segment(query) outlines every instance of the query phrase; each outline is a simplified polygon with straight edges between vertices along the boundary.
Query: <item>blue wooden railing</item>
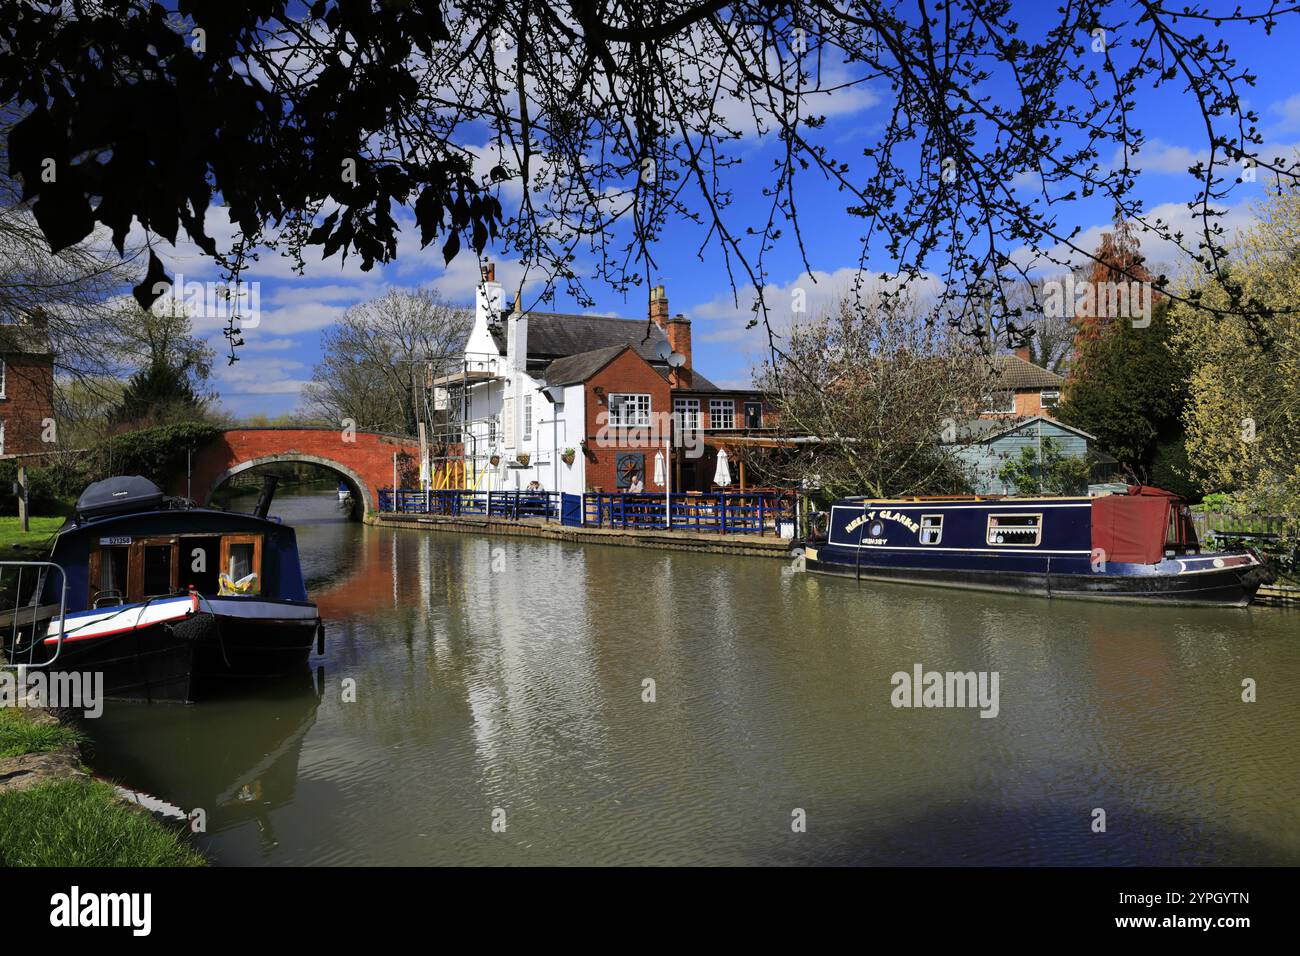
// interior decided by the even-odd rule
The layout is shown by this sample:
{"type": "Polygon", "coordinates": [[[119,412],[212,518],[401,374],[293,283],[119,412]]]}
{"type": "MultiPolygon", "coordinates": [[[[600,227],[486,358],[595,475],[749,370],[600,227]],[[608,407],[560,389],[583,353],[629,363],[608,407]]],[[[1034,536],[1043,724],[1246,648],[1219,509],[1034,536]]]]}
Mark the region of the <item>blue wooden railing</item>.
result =
{"type": "MultiPolygon", "coordinates": [[[[581,523],[589,527],[642,530],[671,530],[731,534],[780,535],[782,526],[796,522],[799,511],[797,494],[774,489],[741,492],[694,494],[672,494],[670,503],[663,494],[589,492],[582,496],[581,523]],[[671,525],[665,518],[671,512],[671,525]]],[[[561,493],[555,492],[447,490],[380,489],[377,496],[380,513],[494,517],[515,520],[525,518],[560,519],[561,493]]]]}

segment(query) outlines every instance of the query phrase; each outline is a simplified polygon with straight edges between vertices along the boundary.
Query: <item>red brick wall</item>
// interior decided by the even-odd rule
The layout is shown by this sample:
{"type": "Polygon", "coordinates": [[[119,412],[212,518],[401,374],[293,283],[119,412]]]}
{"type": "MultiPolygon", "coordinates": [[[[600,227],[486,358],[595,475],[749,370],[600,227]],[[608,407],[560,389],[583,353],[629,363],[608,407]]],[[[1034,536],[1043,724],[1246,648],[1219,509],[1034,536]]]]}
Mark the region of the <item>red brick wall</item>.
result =
{"type": "Polygon", "coordinates": [[[1055,409],[1042,407],[1040,389],[1017,390],[1014,397],[1014,412],[997,413],[991,412],[981,412],[979,417],[988,419],[1005,417],[1009,420],[1015,418],[1036,416],[1041,414],[1053,418],[1055,409]]]}
{"type": "MultiPolygon", "coordinates": [[[[645,490],[663,490],[654,484],[654,454],[663,448],[663,437],[611,447],[598,447],[597,436],[602,426],[597,421],[600,414],[608,412],[608,407],[595,393],[596,386],[602,388],[606,396],[615,392],[646,393],[651,395],[652,435],[657,435],[658,414],[672,412],[671,391],[667,382],[642,359],[630,350],[626,350],[586,383],[586,428],[587,446],[594,459],[589,454],[585,468],[587,490],[601,489],[608,492],[617,490],[616,465],[618,455],[625,452],[645,454],[645,490]]],[[[624,429],[608,429],[607,438],[628,437],[624,429]]]]}
{"type": "Polygon", "coordinates": [[[4,451],[6,455],[35,453],[52,450],[51,445],[42,441],[43,420],[54,416],[53,405],[53,370],[52,357],[17,353],[2,356],[5,363],[5,397],[0,400],[0,421],[4,422],[4,451]]]}
{"type": "MultiPolygon", "coordinates": [[[[277,456],[301,456],[336,463],[354,472],[368,486],[360,491],[370,494],[369,509],[376,510],[378,489],[392,485],[393,455],[404,451],[418,463],[418,442],[369,432],[355,432],[355,441],[346,441],[340,429],[308,429],[254,428],[228,431],[198,453],[193,460],[191,494],[196,501],[206,501],[214,489],[214,483],[225,472],[243,462],[277,456]]],[[[182,473],[173,480],[171,492],[178,495],[185,493],[186,477],[182,473]]]]}

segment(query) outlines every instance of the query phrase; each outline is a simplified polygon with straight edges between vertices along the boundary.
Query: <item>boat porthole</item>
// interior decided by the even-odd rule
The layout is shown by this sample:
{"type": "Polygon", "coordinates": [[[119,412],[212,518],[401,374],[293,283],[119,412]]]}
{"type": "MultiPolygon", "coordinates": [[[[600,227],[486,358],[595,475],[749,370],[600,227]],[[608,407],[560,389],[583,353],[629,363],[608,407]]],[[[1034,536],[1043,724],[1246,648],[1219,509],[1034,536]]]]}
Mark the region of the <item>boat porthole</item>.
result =
{"type": "Polygon", "coordinates": [[[996,543],[1000,544],[1004,543],[1004,538],[1002,535],[998,535],[995,540],[996,540],[996,543]]]}
{"type": "Polygon", "coordinates": [[[881,537],[883,534],[883,523],[879,521],[874,521],[870,527],[869,531],[870,537],[881,537]]]}
{"type": "Polygon", "coordinates": [[[1224,566],[1224,562],[1222,558],[1215,558],[1213,561],[1213,565],[1217,568],[1221,568],[1224,566]]]}

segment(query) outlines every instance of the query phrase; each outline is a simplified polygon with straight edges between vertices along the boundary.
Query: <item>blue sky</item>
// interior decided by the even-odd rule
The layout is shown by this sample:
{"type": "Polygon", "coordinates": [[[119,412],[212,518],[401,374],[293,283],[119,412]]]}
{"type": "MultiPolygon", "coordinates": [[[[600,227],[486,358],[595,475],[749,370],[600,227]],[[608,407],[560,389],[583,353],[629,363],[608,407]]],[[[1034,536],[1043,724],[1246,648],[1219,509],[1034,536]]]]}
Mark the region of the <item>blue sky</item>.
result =
{"type": "MultiPolygon", "coordinates": [[[[245,278],[260,282],[262,316],[257,327],[246,329],[238,363],[228,367],[217,321],[197,320],[196,332],[210,339],[219,356],[212,383],[224,408],[237,416],[292,412],[320,354],[320,334],[351,305],[382,293],[387,288],[435,285],[447,299],[472,306],[478,262],[465,251],[445,268],[436,243],[423,251],[408,218],[395,262],[363,273],[354,260],[309,261],[304,276],[295,276],[288,261],[266,253],[245,278]]],[[[699,226],[682,223],[668,229],[654,251],[661,269],[653,280],[666,286],[671,309],[693,319],[694,365],[721,385],[747,384],[752,366],[766,354],[763,329],[745,330],[754,290],[740,288],[738,306],[717,244],[699,249],[705,235],[699,226]]],[[[769,304],[778,309],[796,286],[806,290],[813,310],[850,284],[860,256],[861,223],[844,212],[845,197],[808,179],[799,198],[812,276],[805,275],[795,246],[787,237],[769,260],[769,304]]],[[[1185,171],[1205,145],[1195,104],[1170,85],[1158,92],[1139,91],[1136,116],[1150,143],[1135,163],[1142,169],[1137,191],[1149,209],[1174,222],[1189,220],[1184,204],[1193,195],[1194,181],[1185,171]]],[[[1300,46],[1299,17],[1288,16],[1269,38],[1259,29],[1232,28],[1224,31],[1238,59],[1260,77],[1246,103],[1260,112],[1267,154],[1288,153],[1300,144],[1300,90],[1294,61],[1300,46]]],[[[820,138],[845,157],[873,143],[890,109],[887,90],[861,89],[835,96],[817,108],[830,116],[820,138]]],[[[769,139],[750,137],[735,146],[744,163],[726,174],[739,199],[733,212],[741,223],[760,222],[765,207],[759,194],[778,146],[769,139]]],[[[626,297],[593,283],[596,306],[584,309],[561,296],[554,305],[556,311],[591,311],[634,317],[645,315],[646,290],[642,287],[626,297]]],[[[1085,228],[1081,243],[1091,248],[1109,223],[1110,211],[1102,201],[1081,202],[1062,215],[1064,223],[1085,228]]],[[[200,280],[216,278],[214,267],[190,247],[172,249],[160,248],[172,274],[200,280]]],[[[1249,220],[1251,203],[1263,197],[1265,183],[1238,188],[1226,224],[1235,228],[1249,220]]],[[[520,275],[515,263],[489,248],[507,287],[520,275]]],[[[1171,262],[1172,251],[1150,244],[1143,246],[1150,260],[1171,262]]]]}

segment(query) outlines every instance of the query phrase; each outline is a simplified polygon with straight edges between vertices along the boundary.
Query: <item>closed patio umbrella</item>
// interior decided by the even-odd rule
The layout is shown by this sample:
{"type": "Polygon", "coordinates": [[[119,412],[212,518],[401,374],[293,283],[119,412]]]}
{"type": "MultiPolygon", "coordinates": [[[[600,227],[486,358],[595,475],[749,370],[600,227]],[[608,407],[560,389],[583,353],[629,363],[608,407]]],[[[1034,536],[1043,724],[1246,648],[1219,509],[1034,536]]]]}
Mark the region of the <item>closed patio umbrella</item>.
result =
{"type": "Polygon", "coordinates": [[[732,482],[726,449],[723,449],[718,451],[716,468],[713,483],[722,487],[728,487],[732,482]]]}
{"type": "Polygon", "coordinates": [[[654,476],[653,480],[656,485],[664,485],[664,458],[662,452],[657,452],[654,461],[654,476]]]}

